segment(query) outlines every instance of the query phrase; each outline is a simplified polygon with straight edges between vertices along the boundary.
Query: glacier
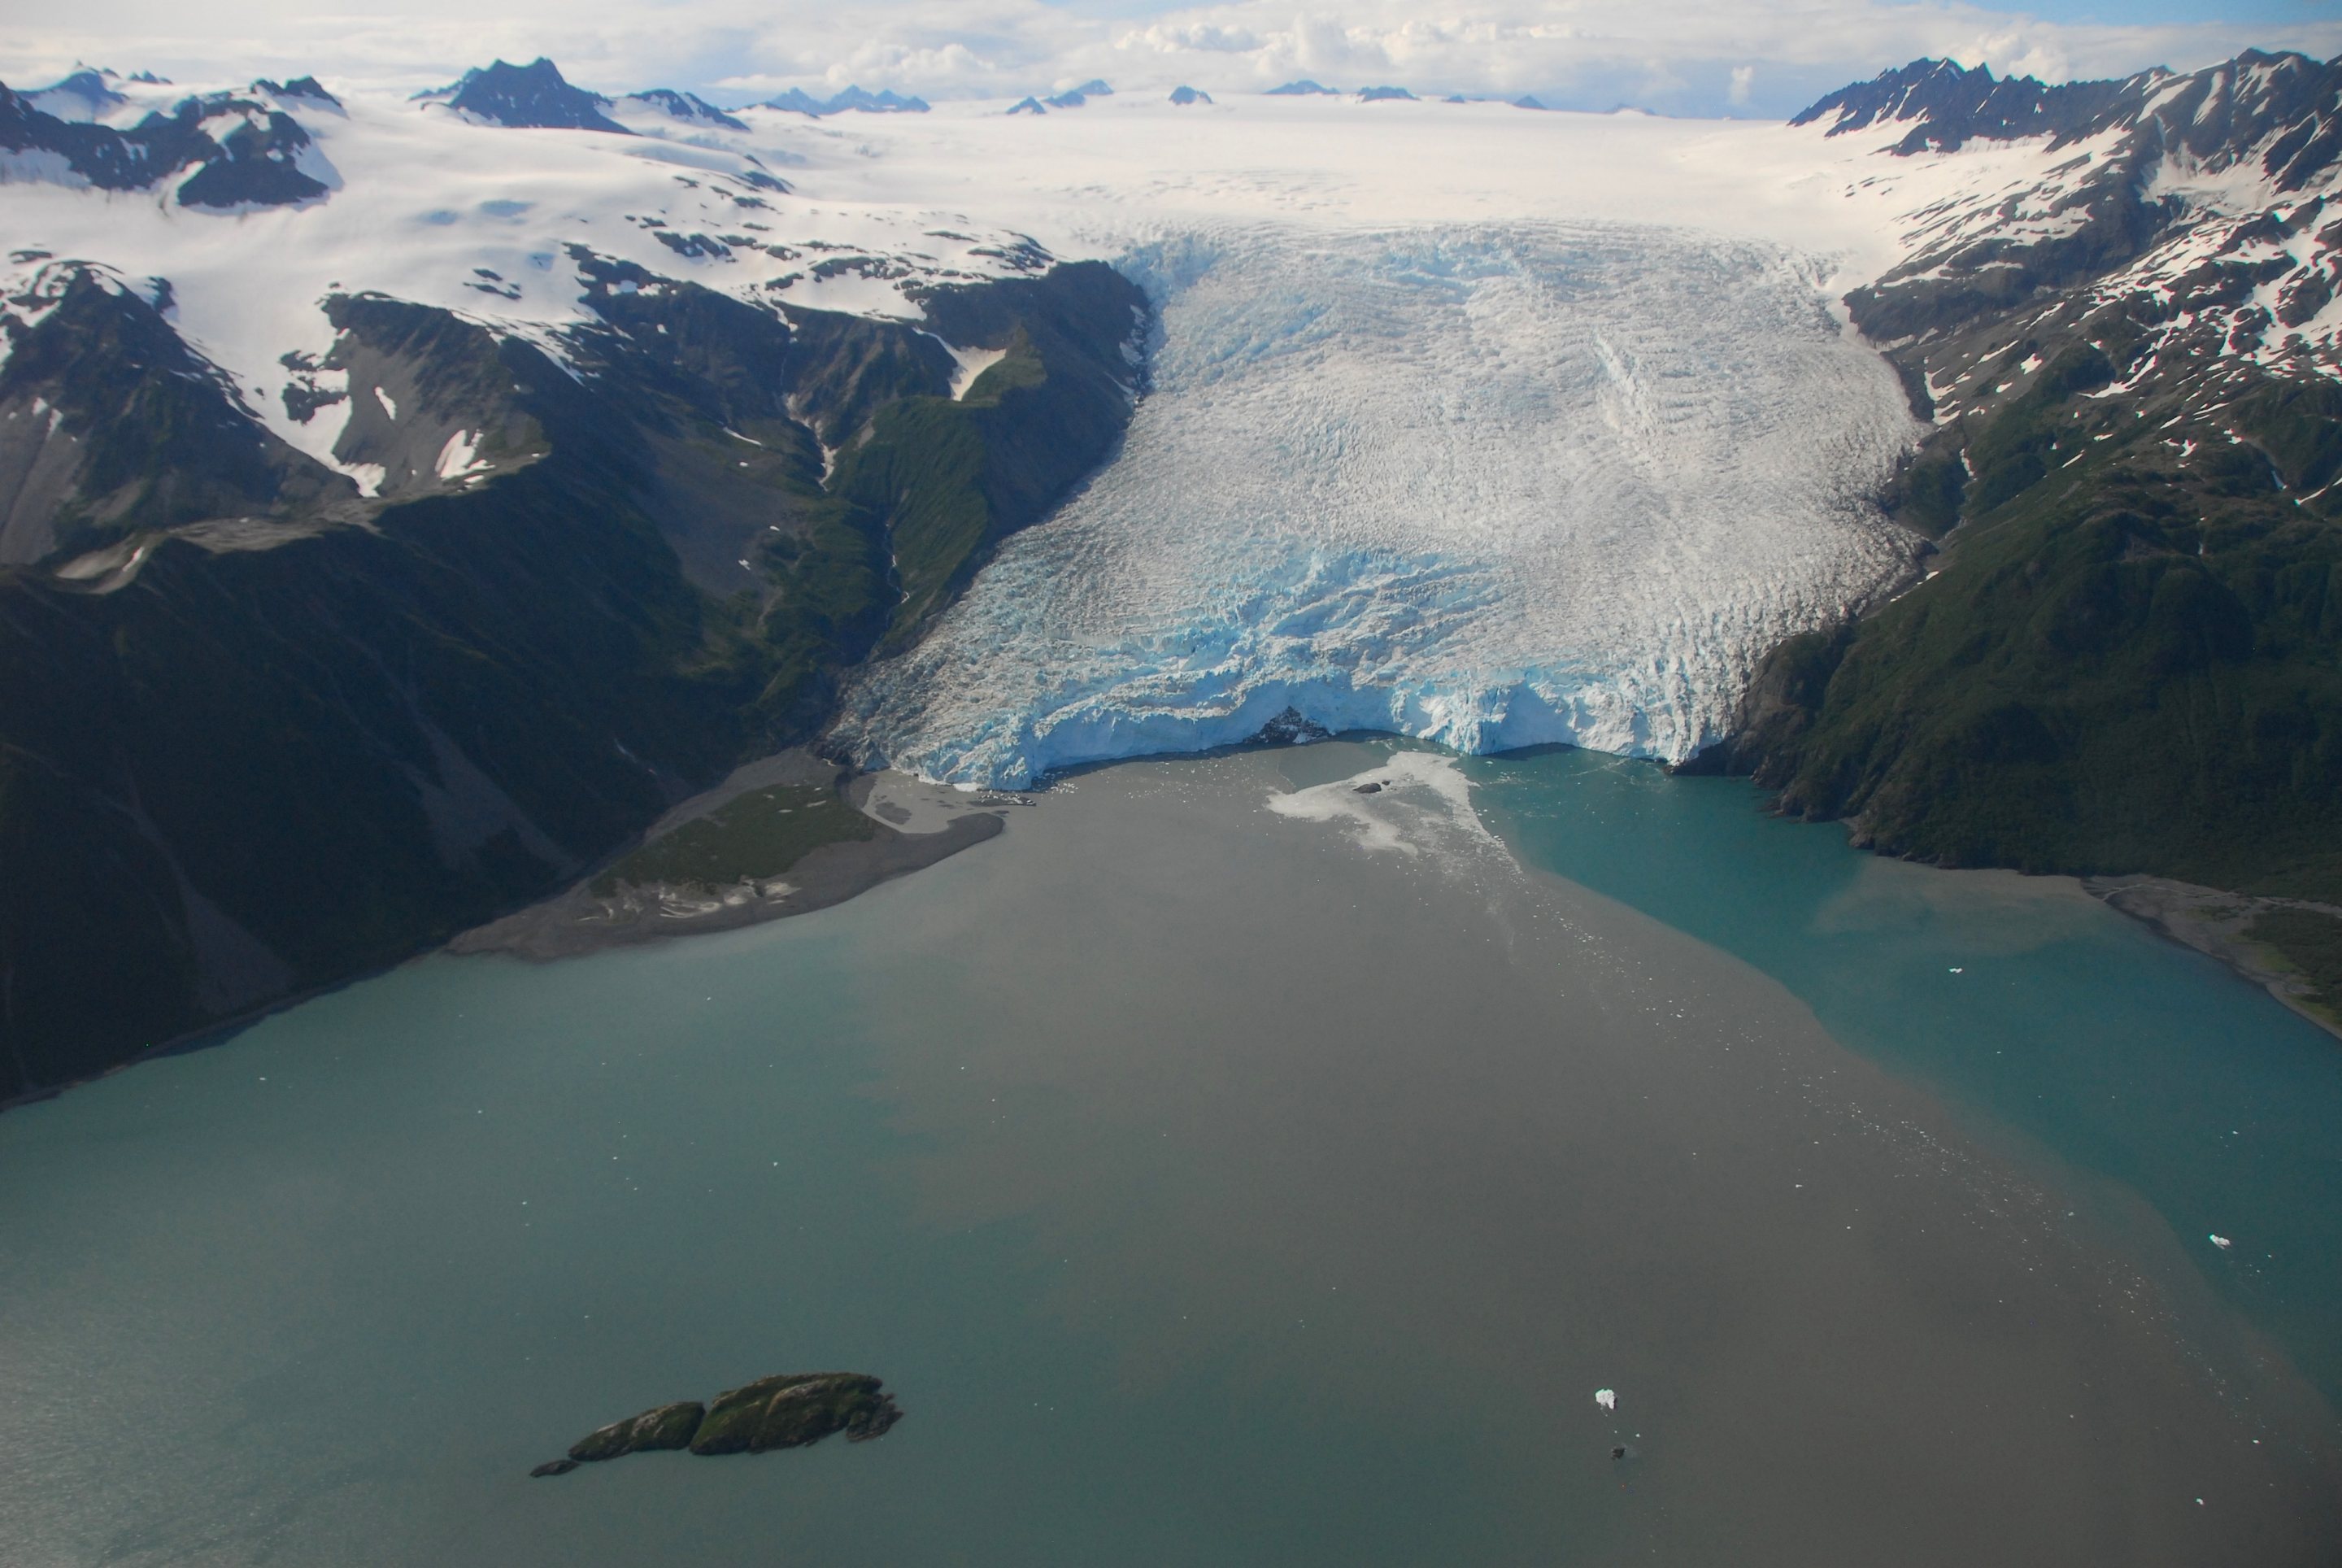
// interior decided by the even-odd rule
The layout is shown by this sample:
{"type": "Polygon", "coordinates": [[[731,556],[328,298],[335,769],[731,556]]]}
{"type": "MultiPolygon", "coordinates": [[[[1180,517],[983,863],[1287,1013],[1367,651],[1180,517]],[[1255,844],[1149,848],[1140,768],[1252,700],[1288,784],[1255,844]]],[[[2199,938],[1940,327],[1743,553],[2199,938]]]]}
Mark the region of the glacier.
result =
{"type": "Polygon", "coordinates": [[[1396,731],[1471,753],[1557,742],[1679,761],[1721,736],[1756,660],[1784,637],[1838,619],[1909,576],[1917,545],[1871,501],[1920,433],[1894,372],[1828,312],[1825,263],[1777,242],[1608,220],[1311,229],[1282,225],[1200,226],[1131,246],[1118,261],[1159,303],[1149,385],[1118,456],[1052,519],[1012,538],[922,643],[858,678],[830,739],[856,760],[972,788],[1020,789],[1076,764],[1239,742],[1288,707],[1326,729],[1396,731]]]}

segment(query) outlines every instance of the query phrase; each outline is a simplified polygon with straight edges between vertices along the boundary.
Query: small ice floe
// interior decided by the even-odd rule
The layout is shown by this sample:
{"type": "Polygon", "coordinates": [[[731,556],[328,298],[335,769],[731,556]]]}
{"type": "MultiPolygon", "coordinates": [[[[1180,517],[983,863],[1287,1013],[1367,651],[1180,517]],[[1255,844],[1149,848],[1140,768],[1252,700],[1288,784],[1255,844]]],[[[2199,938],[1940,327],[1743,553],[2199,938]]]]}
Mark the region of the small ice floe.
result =
{"type": "Polygon", "coordinates": [[[2224,1251],[2228,1250],[2233,1245],[2232,1239],[2216,1233],[2208,1235],[2208,1240],[2217,1248],[2224,1251]]]}
{"type": "Polygon", "coordinates": [[[1616,1404],[1616,1396],[1614,1389],[1603,1388],[1596,1391],[1594,1397],[1596,1403],[1606,1411],[1615,1411],[1616,1404]]]}

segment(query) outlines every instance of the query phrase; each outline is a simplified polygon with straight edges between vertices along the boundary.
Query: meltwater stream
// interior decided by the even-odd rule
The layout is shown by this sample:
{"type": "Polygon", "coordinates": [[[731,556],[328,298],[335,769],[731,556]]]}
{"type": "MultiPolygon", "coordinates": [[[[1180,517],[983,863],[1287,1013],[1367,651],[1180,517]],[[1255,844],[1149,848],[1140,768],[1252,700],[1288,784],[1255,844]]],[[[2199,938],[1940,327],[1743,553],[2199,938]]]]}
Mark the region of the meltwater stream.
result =
{"type": "Polygon", "coordinates": [[[1326,728],[1395,730],[1473,751],[1556,741],[1678,759],[1721,734],[1754,660],[1788,634],[1837,619],[1907,569],[1914,545],[1869,503],[1917,432],[1893,370],[1830,320],[1813,260],[1765,245],[1661,228],[1587,223],[1328,232],[1270,227],[1196,233],[1136,248],[1120,264],[1159,298],[1162,338],[1123,452],[1054,518],[1011,538],[926,643],[863,680],[840,734],[865,759],[955,781],[1018,788],[1055,767],[1236,742],[1289,705],[1326,728]]]}
{"type": "MultiPolygon", "coordinates": [[[[1898,1055],[1980,1017],[1977,992],[1906,985],[1909,1040],[1863,1013],[1852,1051],[1825,1026],[1923,947],[1907,920],[1830,922],[1868,862],[1833,835],[1756,818],[1750,795],[1566,754],[1465,763],[1384,745],[1336,744],[1105,768],[1059,782],[986,845],[845,905],[763,928],[555,964],[434,958],[306,1004],[207,1050],[143,1065],[0,1119],[0,1535],[12,1564],[689,1563],[777,1560],[1004,1564],[1137,1563],[2320,1564],[2338,1545],[2334,1412],[2286,1349],[2334,1322],[2331,1292],[2281,1322],[2217,1290],[2168,1218],[2171,1181],[2217,1156],[2178,1147],[2161,1182],[2134,1183],[2067,1131],[2126,1135],[2118,1110],[2010,1121],[1985,1083],[1898,1055]],[[726,1460],[646,1454],[541,1482],[525,1472],[602,1421],[769,1372],[836,1367],[885,1376],[909,1414],[882,1442],[726,1460]]],[[[2267,999],[2182,957],[2107,939],[2119,918],[1943,877],[1930,927],[1998,998],[2030,997],[2051,1079],[2120,1085],[2144,1050],[2165,1090],[2141,1136],[2182,1141],[2184,1095],[2226,1109],[2249,1086],[2262,1184],[2228,1173],[2217,1203],[2253,1247],[2283,1251],[2333,1233],[2329,1153],[2342,1078],[2267,999]]]]}

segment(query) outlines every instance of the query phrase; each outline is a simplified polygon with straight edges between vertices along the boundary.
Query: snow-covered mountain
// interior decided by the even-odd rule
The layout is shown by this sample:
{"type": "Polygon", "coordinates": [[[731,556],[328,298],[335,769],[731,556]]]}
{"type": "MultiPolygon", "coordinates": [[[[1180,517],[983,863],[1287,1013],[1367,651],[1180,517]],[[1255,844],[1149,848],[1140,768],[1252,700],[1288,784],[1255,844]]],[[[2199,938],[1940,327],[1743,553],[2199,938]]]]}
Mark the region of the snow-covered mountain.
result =
{"type": "Polygon", "coordinates": [[[38,94],[19,95],[0,85],[0,177],[114,191],[143,190],[173,181],[179,205],[224,212],[300,204],[326,196],[337,176],[288,106],[332,110],[336,102],[308,77],[284,86],[263,79],[245,89],[172,96],[168,107],[147,107],[85,70],[38,94]]]}
{"type": "MultiPolygon", "coordinates": [[[[729,125],[664,94],[578,100],[473,94],[418,102],[295,84],[206,89],[99,78],[104,91],[0,96],[10,251],[0,264],[0,829],[1,1100],[98,1070],[196,1026],[384,961],[558,886],[746,754],[806,737],[829,711],[839,669],[918,631],[1003,536],[1036,519],[1109,450],[1130,409],[1144,296],[1100,265],[1059,266],[1030,240],[931,205],[865,193],[816,206],[768,171],[858,156],[802,117],[759,110],[729,125]],[[255,165],[301,174],[310,187],[269,188],[255,165]],[[69,885],[75,916],[60,922],[40,907],[69,885]]],[[[521,84],[566,90],[549,67],[521,84]]]]}
{"type": "Polygon", "coordinates": [[[524,67],[498,60],[485,67],[471,69],[450,86],[416,94],[413,102],[439,104],[476,122],[515,128],[568,128],[629,134],[626,118],[654,112],[683,125],[702,125],[745,132],[746,125],[695,95],[658,87],[628,94],[622,103],[570,85],[549,58],[540,57],[524,67]]]}
{"type": "Polygon", "coordinates": [[[817,98],[801,89],[794,89],[767,101],[761,106],[804,115],[817,118],[848,113],[880,114],[925,114],[931,106],[919,97],[900,95],[888,89],[873,94],[856,85],[850,85],[826,99],[817,98]]]}
{"type": "MultiPolygon", "coordinates": [[[[2342,144],[2342,67],[2297,55],[2251,53],[2203,71],[2049,87],[1925,61],[1827,98],[1803,118],[1836,140],[1877,145],[1888,163],[1967,174],[1910,217],[1900,260],[1847,296],[1852,318],[1898,368],[1931,429],[1888,498],[1899,520],[1944,542],[1939,571],[1874,618],[1787,641],[1767,658],[1744,705],[1726,760],[1779,789],[1785,809],[1850,819],[1863,842],[1936,860],[2088,874],[2149,871],[2247,894],[2342,901],[2342,306],[2335,298],[2342,215],[2333,210],[2342,144]]],[[[2322,937],[2288,957],[2313,969],[2322,937]]]]}
{"type": "Polygon", "coordinates": [[[965,783],[1024,783],[1064,764],[1238,739],[1276,722],[1386,725],[1475,749],[1565,739],[1680,760],[1724,735],[1768,653],[1910,586],[1951,522],[2093,454],[2168,455],[2190,473],[2259,453],[2312,519],[2342,462],[2335,425],[2334,67],[2257,55],[2207,73],[2053,88],[1923,63],[1830,97],[1796,126],[1665,121],[1316,89],[1188,101],[1078,87],[1079,111],[1025,114],[854,90],[729,109],[663,88],[608,95],[499,61],[418,100],[301,80],[175,85],[92,71],[0,101],[0,839],[120,868],[86,928],[57,925],[33,877],[0,902],[0,940],[72,946],[59,976],[149,953],[157,990],[89,1039],[149,1037],[383,957],[590,862],[739,749],[802,737],[965,783]],[[329,799],[391,825],[353,849],[329,799]],[[270,872],[345,854],[323,890],[270,872]],[[308,712],[317,741],[239,716],[308,712]],[[399,911],[357,931],[335,899],[399,911]]]}
{"type": "Polygon", "coordinates": [[[626,134],[626,127],[605,115],[608,99],[569,85],[550,59],[541,56],[525,66],[515,66],[499,59],[485,67],[471,69],[451,86],[417,95],[415,101],[444,104],[448,109],[481,122],[515,128],[569,128],[626,134]]]}
{"type": "Polygon", "coordinates": [[[1835,136],[1892,137],[1892,152],[1904,159],[1953,154],[1979,142],[2033,143],[2047,156],[2047,166],[2013,180],[1986,180],[1930,213],[1909,236],[1909,255],[1852,301],[1857,323],[1883,343],[1947,329],[2050,290],[2087,283],[2084,309],[2136,293],[2156,297],[2155,338],[2196,354],[2247,356],[2258,366],[2318,373],[2336,365],[2342,309],[2333,309],[2342,226],[2326,211],[2342,161],[2342,64],[2249,53],[2232,62],[2184,75],[2155,70],[2121,81],[2047,85],[2027,78],[1995,82],[1988,71],[1924,61],[1822,100],[1798,118],[1835,136]]]}
{"type": "MultiPolygon", "coordinates": [[[[568,337],[602,325],[592,276],[596,266],[635,266],[647,283],[683,275],[758,306],[917,317],[920,288],[1037,274],[1051,259],[1021,234],[979,225],[960,212],[865,199],[809,209],[771,169],[806,159],[788,134],[758,136],[700,101],[655,90],[610,100],[568,85],[547,61],[521,69],[498,64],[416,102],[355,95],[345,104],[308,80],[194,94],[174,86],[119,84],[107,120],[65,122],[0,87],[0,144],[14,250],[0,269],[0,322],[17,332],[39,317],[65,276],[85,267],[151,297],[266,431],[377,495],[383,480],[350,417],[369,406],[336,357],[333,299],[376,294],[447,310],[569,359],[568,337]]],[[[766,127],[804,122],[767,113],[766,127]]]]}

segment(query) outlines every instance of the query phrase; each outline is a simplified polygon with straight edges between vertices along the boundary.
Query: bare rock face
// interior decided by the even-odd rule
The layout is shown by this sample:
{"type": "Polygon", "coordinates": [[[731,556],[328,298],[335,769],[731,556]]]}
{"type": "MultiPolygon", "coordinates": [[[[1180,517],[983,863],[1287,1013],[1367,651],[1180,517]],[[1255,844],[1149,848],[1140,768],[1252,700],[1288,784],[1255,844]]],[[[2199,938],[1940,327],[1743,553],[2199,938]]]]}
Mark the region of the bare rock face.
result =
{"type": "Polygon", "coordinates": [[[804,1447],[839,1432],[856,1443],[883,1436],[903,1414],[877,1377],[851,1372],[776,1374],[721,1393],[710,1406],[693,1401],[664,1405],[596,1430],[571,1447],[566,1457],[535,1467],[532,1478],[566,1474],[583,1463],[616,1459],[634,1452],[686,1450],[700,1457],[804,1447]]]}

